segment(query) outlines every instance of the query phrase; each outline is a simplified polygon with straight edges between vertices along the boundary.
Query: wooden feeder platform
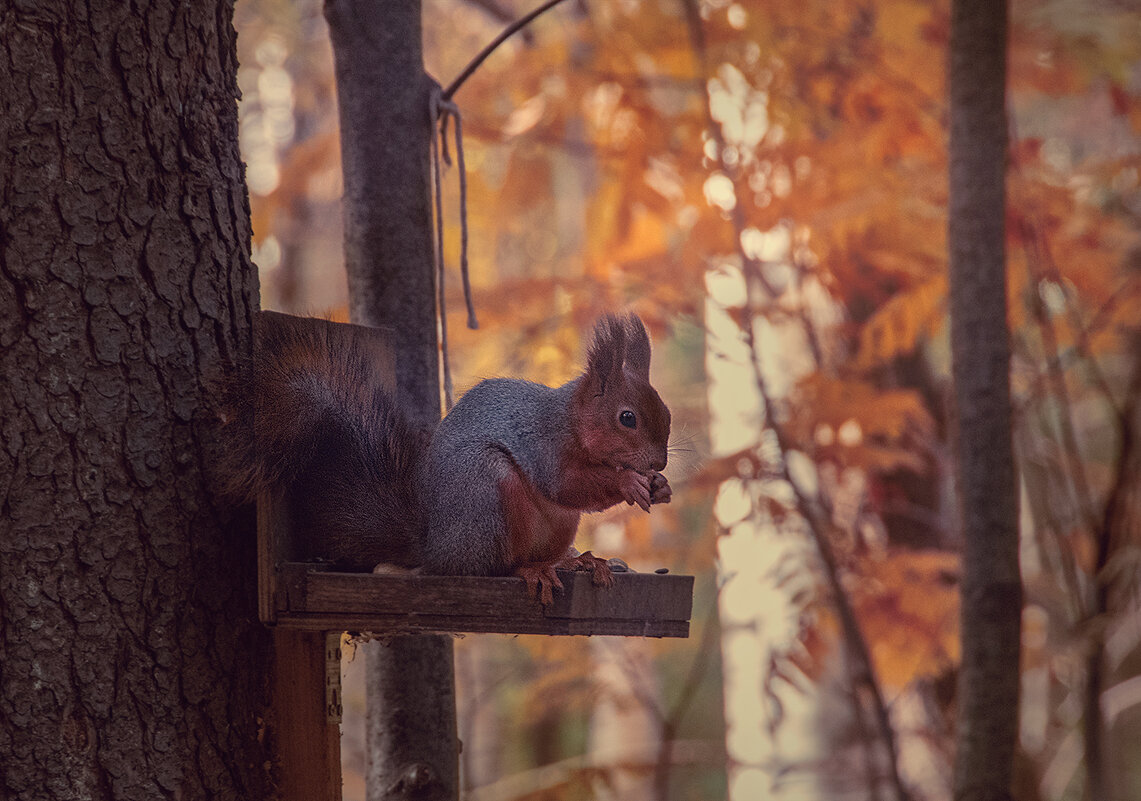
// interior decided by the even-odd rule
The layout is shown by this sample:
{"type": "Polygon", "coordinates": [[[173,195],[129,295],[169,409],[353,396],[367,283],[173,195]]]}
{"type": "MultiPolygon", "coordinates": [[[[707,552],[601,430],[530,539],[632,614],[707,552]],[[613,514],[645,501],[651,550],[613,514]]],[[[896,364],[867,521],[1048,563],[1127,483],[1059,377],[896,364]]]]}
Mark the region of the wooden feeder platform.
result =
{"type": "Polygon", "coordinates": [[[558,571],[565,589],[555,591],[554,603],[546,609],[530,596],[522,578],[500,577],[389,575],[332,572],[317,564],[285,563],[277,566],[271,584],[276,585],[262,615],[265,622],[289,628],[401,634],[436,632],[559,635],[604,635],[661,637],[688,637],[692,602],[693,576],[646,573],[615,573],[612,588],[594,587],[587,572],[558,571]]]}
{"type": "MultiPolygon", "coordinates": [[[[337,801],[341,796],[339,724],[341,716],[340,653],[342,631],[381,637],[441,633],[497,633],[543,635],[595,635],[685,638],[689,634],[694,577],[652,573],[615,573],[612,588],[595,587],[586,572],[559,571],[564,588],[555,591],[553,604],[545,608],[530,595],[523,579],[516,577],[439,576],[335,572],[328,563],[298,561],[303,549],[296,547],[285,500],[266,490],[258,499],[258,612],[260,620],[274,629],[274,670],[270,680],[272,697],[270,727],[274,734],[278,780],[287,801],[337,801]]],[[[259,314],[259,325],[320,327],[331,340],[348,335],[351,325],[266,312],[259,314]]],[[[379,331],[366,329],[374,339],[377,370],[388,375],[393,364],[379,331]]],[[[406,693],[430,692],[454,699],[454,687],[418,684],[412,675],[406,693]]]]}
{"type": "MultiPolygon", "coordinates": [[[[693,576],[650,573],[615,573],[612,588],[594,587],[587,572],[559,571],[565,589],[555,591],[554,603],[546,609],[530,596],[521,577],[429,576],[333,572],[327,564],[299,561],[286,502],[268,490],[258,498],[258,572],[259,616],[262,622],[282,628],[313,631],[346,631],[377,634],[460,633],[497,633],[554,635],[602,635],[687,638],[692,604],[693,576]]],[[[258,322],[261,327],[319,329],[332,346],[351,335],[356,343],[367,342],[378,374],[390,378],[393,366],[390,349],[379,329],[263,311],[258,322]]]]}

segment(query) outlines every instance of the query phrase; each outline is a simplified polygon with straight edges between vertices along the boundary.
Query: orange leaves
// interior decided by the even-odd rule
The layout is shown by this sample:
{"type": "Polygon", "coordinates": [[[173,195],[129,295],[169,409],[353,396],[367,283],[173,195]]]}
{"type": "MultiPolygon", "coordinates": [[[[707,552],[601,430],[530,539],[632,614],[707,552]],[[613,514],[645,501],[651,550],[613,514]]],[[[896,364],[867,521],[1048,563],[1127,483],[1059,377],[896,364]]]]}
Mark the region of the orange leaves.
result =
{"type": "Polygon", "coordinates": [[[842,466],[857,466],[878,474],[905,468],[916,473],[926,473],[926,458],[935,437],[935,423],[918,392],[911,390],[883,390],[866,381],[831,378],[818,373],[810,376],[798,386],[794,395],[793,412],[788,431],[817,462],[832,461],[842,466]]]}
{"type": "Polygon", "coordinates": [[[943,323],[947,291],[946,275],[937,276],[909,290],[897,294],[877,309],[860,329],[854,365],[865,371],[888,365],[897,359],[911,354],[920,346],[925,338],[934,336],[943,323]]]}
{"type": "Polygon", "coordinates": [[[916,678],[938,675],[959,661],[959,597],[959,556],[941,551],[897,551],[880,560],[868,560],[860,567],[859,578],[853,578],[849,587],[853,603],[869,646],[878,677],[884,685],[898,690],[916,678]]]}

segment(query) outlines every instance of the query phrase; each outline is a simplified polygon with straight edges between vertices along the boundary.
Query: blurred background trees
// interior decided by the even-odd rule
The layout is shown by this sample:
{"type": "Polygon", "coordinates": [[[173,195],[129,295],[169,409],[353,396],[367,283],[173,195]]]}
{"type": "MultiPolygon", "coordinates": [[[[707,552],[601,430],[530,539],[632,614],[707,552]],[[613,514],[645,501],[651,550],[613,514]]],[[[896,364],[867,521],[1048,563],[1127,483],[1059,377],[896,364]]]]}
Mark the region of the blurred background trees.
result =
{"type": "MultiPolygon", "coordinates": [[[[676,451],[669,470],[678,497],[649,516],[625,510],[589,521],[583,543],[649,570],[662,565],[699,575],[692,637],[683,643],[469,637],[457,644],[464,782],[476,798],[890,798],[900,785],[915,799],[948,799],[958,642],[958,534],[951,463],[947,315],[947,2],[893,1],[568,0],[497,51],[454,97],[463,113],[472,278],[482,329],[468,332],[459,292],[456,169],[444,173],[449,351],[458,391],[491,374],[561,383],[581,366],[581,335],[601,311],[630,306],[645,318],[655,339],[655,383],[674,410],[676,451]]],[[[1130,757],[1141,741],[1141,457],[1138,446],[1141,159],[1141,16],[1125,1],[1017,0],[1012,4],[1009,60],[1008,277],[1025,604],[1018,799],[1141,798],[1141,770],[1130,757]]],[[[327,30],[317,0],[244,0],[238,7],[241,127],[264,307],[344,315],[338,138],[327,30]]],[[[425,0],[425,53],[431,72],[445,85],[507,23],[533,6],[520,0],[425,0]]],[[[346,799],[359,794],[360,747],[346,721],[346,799]]]]}

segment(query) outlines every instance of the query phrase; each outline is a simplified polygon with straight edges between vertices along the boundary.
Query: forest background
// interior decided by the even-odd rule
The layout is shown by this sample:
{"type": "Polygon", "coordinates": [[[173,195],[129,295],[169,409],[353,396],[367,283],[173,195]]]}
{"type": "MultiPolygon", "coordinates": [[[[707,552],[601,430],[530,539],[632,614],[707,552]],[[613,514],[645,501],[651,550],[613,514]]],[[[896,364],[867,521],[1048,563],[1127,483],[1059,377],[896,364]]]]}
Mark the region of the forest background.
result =
{"type": "MultiPolygon", "coordinates": [[[[900,0],[774,2],[570,0],[501,47],[454,95],[462,115],[470,266],[480,330],[467,330],[457,267],[461,244],[454,141],[443,183],[449,355],[456,395],[482,377],[509,374],[552,384],[570,379],[582,363],[584,331],[604,311],[630,308],[648,322],[655,344],[654,382],[674,411],[673,504],[646,515],[623,510],[588,521],[579,542],[647,571],[661,566],[698,575],[692,636],[687,642],[473,636],[456,643],[464,783],[472,798],[845,799],[892,797],[895,773],[914,799],[949,799],[958,627],[958,536],[952,476],[946,301],[948,4],[900,0]]],[[[1141,460],[1138,439],[1141,164],[1141,16],[1127,1],[1015,0],[1009,48],[1008,273],[1025,606],[1020,725],[1017,799],[1141,798],[1141,768],[1130,756],[1141,742],[1141,460]]],[[[345,317],[339,137],[328,32],[317,0],[244,0],[237,5],[241,131],[264,308],[345,317]]],[[[499,30],[534,4],[505,0],[425,0],[424,29],[427,70],[446,85],[499,30]]],[[[362,660],[347,657],[344,797],[363,798],[362,660]]]]}

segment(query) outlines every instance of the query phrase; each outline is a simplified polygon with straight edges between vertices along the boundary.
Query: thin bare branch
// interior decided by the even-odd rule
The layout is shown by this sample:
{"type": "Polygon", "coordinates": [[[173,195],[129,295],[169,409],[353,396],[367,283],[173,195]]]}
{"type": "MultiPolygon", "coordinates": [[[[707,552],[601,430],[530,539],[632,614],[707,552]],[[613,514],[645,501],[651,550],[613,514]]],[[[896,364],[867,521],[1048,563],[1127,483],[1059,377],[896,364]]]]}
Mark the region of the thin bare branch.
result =
{"type": "Polygon", "coordinates": [[[463,84],[501,44],[535,19],[564,0],[548,0],[540,6],[517,20],[506,28],[470,62],[443,92],[442,96],[444,100],[450,100],[455,93],[463,84]]]}
{"type": "MultiPolygon", "coordinates": [[[[753,321],[758,317],[753,298],[758,287],[768,298],[775,298],[778,293],[765,277],[758,262],[745,253],[740,236],[746,228],[743,207],[737,203],[731,213],[737,249],[746,283],[743,335],[749,351],[754,382],[762,402],[765,424],[775,435],[781,456],[780,476],[793,491],[797,509],[804,520],[816,546],[853,666],[852,671],[854,712],[858,720],[862,719],[861,687],[869,698],[880,737],[888,754],[889,778],[899,801],[905,801],[909,796],[899,776],[895,736],[881,691],[875,676],[869,650],[840,577],[840,571],[827,535],[830,525],[821,497],[811,501],[792,478],[788,470],[787,455],[793,448],[778,420],[774,402],[761,369],[761,360],[753,329],[753,321]]],[[[699,9],[695,0],[683,0],[692,47],[699,65],[698,87],[703,97],[708,126],[717,148],[722,171],[733,180],[736,172],[724,163],[725,142],[719,126],[713,117],[704,78],[710,73],[699,9]]],[[[805,310],[801,307],[799,317],[817,365],[821,364],[822,356],[814,328],[805,310]]]]}

